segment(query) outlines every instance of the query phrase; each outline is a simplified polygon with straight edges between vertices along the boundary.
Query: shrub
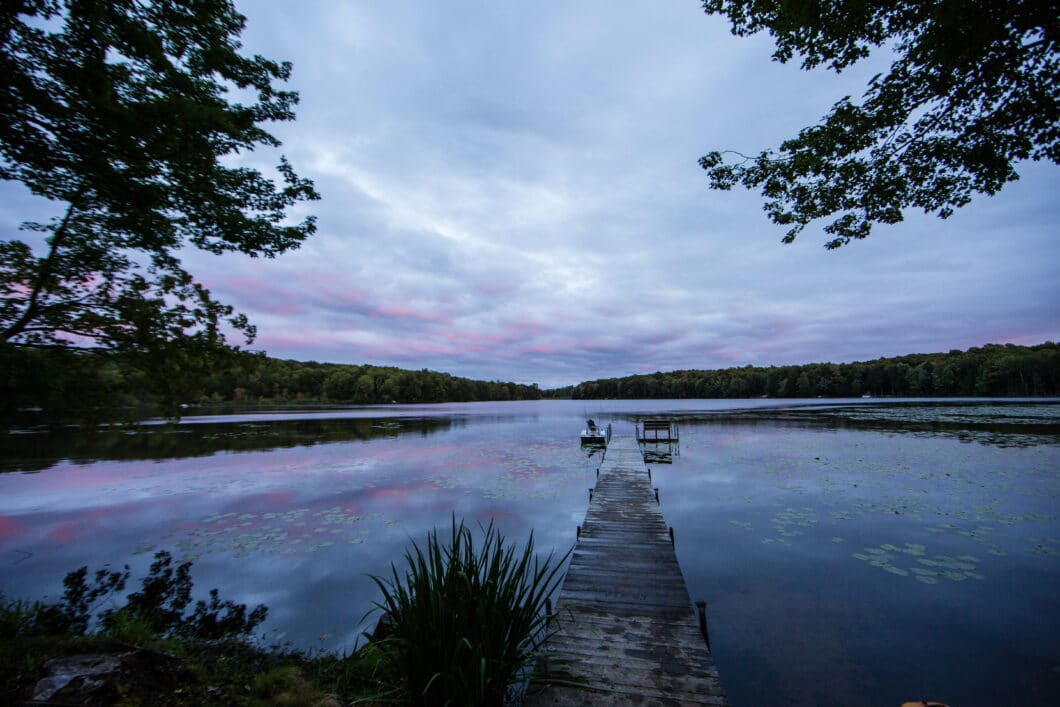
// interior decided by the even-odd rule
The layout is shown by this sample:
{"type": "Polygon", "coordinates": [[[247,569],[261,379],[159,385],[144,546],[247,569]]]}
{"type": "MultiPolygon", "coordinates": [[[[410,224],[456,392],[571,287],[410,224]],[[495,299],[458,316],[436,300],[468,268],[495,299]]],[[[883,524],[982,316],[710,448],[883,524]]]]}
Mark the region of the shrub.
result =
{"type": "Polygon", "coordinates": [[[87,580],[89,570],[85,566],[65,576],[63,598],[56,603],[8,601],[0,597],[0,638],[34,635],[45,636],[69,635],[78,636],[89,635],[94,619],[98,619],[97,629],[104,634],[128,636],[132,635],[210,640],[245,637],[266,619],[268,609],[260,604],[248,613],[246,605],[220,600],[216,589],[211,590],[209,602],[199,600],[190,614],[184,613],[190,603],[193,586],[190,561],[173,568],[171,554],[161,550],[155,556],[147,576],[143,578],[140,590],[129,594],[123,607],[97,612],[97,606],[104,600],[123,591],[130,575],[127,564],[120,573],[103,569],[97,571],[91,584],[87,580]]]}
{"type": "Polygon", "coordinates": [[[248,613],[246,605],[234,603],[230,600],[220,601],[217,589],[210,589],[210,602],[198,600],[191,614],[184,613],[190,604],[193,586],[190,561],[173,568],[171,555],[164,550],[156,553],[148,575],[142,581],[140,590],[129,595],[125,606],[115,611],[102,612],[101,621],[105,629],[124,614],[147,622],[156,634],[161,636],[208,640],[245,637],[267,618],[267,608],[261,604],[248,613]]]}
{"type": "Polygon", "coordinates": [[[561,569],[570,551],[556,562],[552,553],[541,563],[534,554],[532,533],[520,556],[514,544],[508,546],[491,521],[477,550],[470,530],[453,518],[449,544],[443,544],[436,529],[428,534],[424,549],[415,543],[405,555],[407,566],[404,575],[392,564],[392,579],[372,577],[384,596],[376,606],[391,617],[392,629],[380,646],[413,703],[422,704],[500,705],[504,702],[514,684],[528,678],[534,654],[545,634],[545,602],[558,585],[561,569]]]}

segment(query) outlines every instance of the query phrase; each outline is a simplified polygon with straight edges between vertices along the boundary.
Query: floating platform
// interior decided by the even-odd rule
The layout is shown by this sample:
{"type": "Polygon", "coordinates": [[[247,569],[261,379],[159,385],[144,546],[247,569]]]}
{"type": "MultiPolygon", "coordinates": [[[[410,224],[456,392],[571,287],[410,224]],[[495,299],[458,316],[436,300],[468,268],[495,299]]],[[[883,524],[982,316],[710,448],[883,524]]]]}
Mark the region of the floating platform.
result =
{"type": "Polygon", "coordinates": [[[664,418],[649,418],[638,422],[636,428],[637,442],[660,442],[675,443],[679,441],[679,428],[677,422],[664,418]]]}
{"type": "Polygon", "coordinates": [[[523,704],[528,706],[605,704],[611,705],[727,705],[725,694],[708,648],[705,617],[694,610],[675,552],[672,532],[667,528],[637,443],[630,437],[616,437],[607,449],[574,551],[550,621],[542,656],[553,681],[532,687],[523,704]]]}

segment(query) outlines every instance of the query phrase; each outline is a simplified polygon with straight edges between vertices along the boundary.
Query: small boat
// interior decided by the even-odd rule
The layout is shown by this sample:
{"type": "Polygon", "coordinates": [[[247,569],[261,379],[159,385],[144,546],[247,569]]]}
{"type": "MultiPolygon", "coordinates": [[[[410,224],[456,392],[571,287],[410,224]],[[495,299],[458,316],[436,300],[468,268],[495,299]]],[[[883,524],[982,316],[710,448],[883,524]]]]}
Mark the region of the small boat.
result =
{"type": "Polygon", "coordinates": [[[610,435],[610,424],[606,429],[598,427],[593,419],[588,419],[586,428],[581,431],[581,445],[606,446],[610,435]]]}

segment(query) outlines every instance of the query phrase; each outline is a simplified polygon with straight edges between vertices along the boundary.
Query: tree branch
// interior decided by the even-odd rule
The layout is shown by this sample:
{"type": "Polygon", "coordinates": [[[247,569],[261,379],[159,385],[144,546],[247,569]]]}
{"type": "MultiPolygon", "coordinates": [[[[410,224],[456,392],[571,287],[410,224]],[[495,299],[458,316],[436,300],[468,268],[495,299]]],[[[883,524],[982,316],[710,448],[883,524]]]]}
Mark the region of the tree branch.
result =
{"type": "Polygon", "coordinates": [[[86,190],[82,186],[71,201],[61,223],[55,231],[51,239],[48,255],[39,269],[34,286],[27,300],[26,309],[20,317],[0,334],[0,341],[6,342],[23,332],[26,328],[39,314],[39,300],[54,267],[59,251],[68,232],[68,227],[78,208],[78,203],[86,190]]]}

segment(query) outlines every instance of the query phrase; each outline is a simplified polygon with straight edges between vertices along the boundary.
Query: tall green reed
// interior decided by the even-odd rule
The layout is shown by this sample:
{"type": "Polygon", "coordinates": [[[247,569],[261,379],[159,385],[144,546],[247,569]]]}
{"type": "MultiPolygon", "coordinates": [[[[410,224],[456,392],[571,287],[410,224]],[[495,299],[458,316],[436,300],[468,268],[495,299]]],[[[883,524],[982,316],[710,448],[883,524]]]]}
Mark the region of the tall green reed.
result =
{"type": "Polygon", "coordinates": [[[423,548],[415,542],[405,554],[406,566],[402,572],[392,563],[390,578],[372,577],[384,596],[375,606],[390,616],[393,625],[390,633],[379,645],[414,703],[426,705],[502,705],[515,685],[529,678],[536,651],[544,637],[546,625],[546,602],[560,582],[562,568],[571,550],[557,560],[552,553],[542,562],[534,554],[532,533],[520,554],[490,522],[477,548],[471,531],[454,517],[448,544],[439,538],[437,528],[429,533],[423,548]]]}

